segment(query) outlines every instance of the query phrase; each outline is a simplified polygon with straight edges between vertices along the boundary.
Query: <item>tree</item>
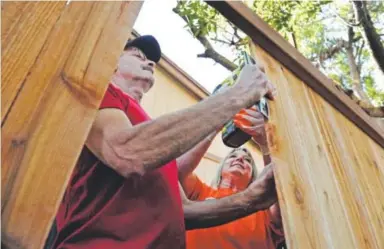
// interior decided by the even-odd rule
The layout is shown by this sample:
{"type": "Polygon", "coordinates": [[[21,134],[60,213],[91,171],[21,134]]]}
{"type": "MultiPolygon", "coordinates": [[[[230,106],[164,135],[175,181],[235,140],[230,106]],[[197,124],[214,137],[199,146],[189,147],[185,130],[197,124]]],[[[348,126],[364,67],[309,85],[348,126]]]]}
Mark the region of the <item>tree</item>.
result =
{"type": "MultiPolygon", "coordinates": [[[[321,70],[338,84],[340,88],[360,105],[369,115],[377,117],[384,117],[384,107],[374,107],[372,103],[377,106],[384,106],[384,93],[378,90],[376,83],[372,75],[374,68],[371,62],[375,56],[378,66],[383,56],[375,51],[381,47],[377,43],[377,37],[379,37],[379,43],[383,46],[380,34],[384,27],[384,6],[382,2],[363,3],[359,2],[339,3],[328,1],[262,1],[255,0],[249,1],[248,6],[301,52],[305,56],[309,59],[321,70]]],[[[179,1],[173,11],[186,21],[186,27],[195,38],[199,40],[206,50],[197,57],[204,58],[209,58],[220,64],[231,71],[237,67],[238,51],[242,50],[248,44],[249,38],[236,27],[216,11],[205,3],[197,0],[179,1]],[[230,47],[234,54],[233,58],[227,58],[223,56],[215,49],[219,45],[224,45],[230,47]]],[[[383,72],[382,68],[378,68],[383,72]]]]}
{"type": "Polygon", "coordinates": [[[363,35],[366,42],[369,46],[370,51],[372,54],[375,61],[383,73],[384,71],[384,47],[379,35],[376,30],[372,21],[369,11],[368,11],[366,2],[362,1],[352,1],[355,13],[355,21],[357,26],[361,26],[363,35]]]}

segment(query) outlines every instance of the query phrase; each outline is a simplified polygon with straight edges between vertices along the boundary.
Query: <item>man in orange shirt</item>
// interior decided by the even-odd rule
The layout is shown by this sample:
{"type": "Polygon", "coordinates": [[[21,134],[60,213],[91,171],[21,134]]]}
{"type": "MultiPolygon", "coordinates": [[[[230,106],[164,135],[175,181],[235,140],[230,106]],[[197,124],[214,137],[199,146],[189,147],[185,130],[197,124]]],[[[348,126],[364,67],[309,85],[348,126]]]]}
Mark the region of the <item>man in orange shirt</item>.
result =
{"type": "MultiPolygon", "coordinates": [[[[249,249],[275,249],[284,242],[284,237],[279,206],[276,203],[267,210],[260,211],[251,215],[217,227],[187,231],[187,249],[196,249],[205,248],[209,249],[220,248],[230,249],[234,248],[249,249]]],[[[190,173],[195,169],[190,166],[188,175],[181,176],[179,175],[181,183],[188,198],[194,200],[203,201],[209,199],[218,199],[229,196],[242,191],[247,188],[250,183],[257,178],[257,171],[255,163],[251,155],[247,149],[243,148],[238,148],[231,151],[223,161],[219,168],[219,171],[213,187],[206,185],[195,175],[190,173]]],[[[263,117],[254,107],[243,111],[235,117],[235,124],[253,137],[263,154],[264,162],[265,166],[271,163],[271,160],[267,143],[263,117]]],[[[184,168],[184,174],[188,170],[184,168]]]]}

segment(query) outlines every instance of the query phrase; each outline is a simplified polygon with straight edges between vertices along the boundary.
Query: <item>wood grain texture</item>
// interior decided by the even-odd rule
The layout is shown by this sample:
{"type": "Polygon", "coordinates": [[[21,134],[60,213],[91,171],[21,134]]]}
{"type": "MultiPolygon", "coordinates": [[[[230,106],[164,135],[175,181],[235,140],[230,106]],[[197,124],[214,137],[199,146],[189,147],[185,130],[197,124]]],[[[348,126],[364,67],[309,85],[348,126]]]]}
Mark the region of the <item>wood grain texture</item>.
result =
{"type": "Polygon", "coordinates": [[[253,50],[256,60],[265,66],[268,77],[277,87],[279,94],[276,101],[271,104],[271,122],[276,125],[278,141],[277,149],[274,154],[283,161],[285,165],[277,168],[276,173],[277,186],[287,240],[288,248],[354,248],[358,249],[375,248],[384,248],[383,239],[384,206],[382,201],[384,192],[384,150],[348,119],[277,61],[259,47],[253,46],[253,50]]]}
{"type": "MultiPolygon", "coordinates": [[[[69,176],[83,145],[118,58],[131,31],[134,22],[143,2],[71,2],[63,11],[42,45],[41,52],[36,55],[35,62],[29,71],[24,83],[11,108],[2,128],[2,235],[8,239],[3,243],[12,248],[41,248],[66,185],[69,176]]],[[[37,6],[35,15],[43,14],[37,6]]],[[[4,63],[2,67],[13,66],[4,63]]],[[[22,46],[21,50],[28,48],[22,46]]]]}
{"type": "Polygon", "coordinates": [[[380,150],[383,155],[383,150],[363,133],[352,123],[331,107],[317,96],[313,95],[312,97],[321,122],[324,129],[324,133],[330,147],[329,150],[335,152],[330,155],[338,159],[332,165],[343,196],[348,202],[347,208],[348,218],[355,230],[355,235],[362,243],[359,248],[383,248],[383,238],[384,240],[382,221],[384,221],[383,210],[383,193],[384,187],[383,183],[384,177],[383,171],[384,165],[384,161],[377,158],[374,153],[377,151],[370,146],[371,143],[375,144],[380,150]]]}
{"type": "Polygon", "coordinates": [[[53,2],[4,2],[2,6],[2,29],[1,33],[2,51],[2,65],[3,63],[1,79],[2,80],[1,89],[2,98],[1,103],[1,112],[2,124],[6,119],[6,117],[15,98],[24,83],[30,69],[36,61],[37,57],[41,50],[49,34],[65,6],[65,1],[53,2]]]}
{"type": "Polygon", "coordinates": [[[382,147],[384,148],[384,130],[375,122],[353,101],[345,94],[336,88],[334,83],[317,69],[313,66],[311,62],[298,52],[295,48],[244,4],[240,1],[207,1],[207,3],[215,8],[222,14],[250,37],[261,47],[288,69],[307,85],[321,96],[336,109],[344,115],[382,147]]]}
{"type": "MultiPolygon", "coordinates": [[[[39,54],[34,68],[32,68],[27,79],[14,104],[8,117],[10,121],[6,121],[2,127],[3,137],[2,156],[3,154],[2,181],[3,186],[2,189],[2,207],[6,206],[8,193],[12,187],[17,171],[25,152],[25,148],[35,127],[40,119],[39,117],[40,113],[39,106],[45,106],[44,95],[50,94],[47,90],[48,86],[60,75],[60,72],[69,54],[71,47],[74,44],[82,26],[87,18],[92,5],[88,4],[84,4],[83,9],[78,9],[71,5],[66,9],[58,22],[57,22],[53,31],[45,44],[41,54],[39,54]],[[71,20],[74,16],[78,16],[75,22],[71,20]]],[[[4,63],[3,66],[8,68],[8,64],[4,63]]]]}

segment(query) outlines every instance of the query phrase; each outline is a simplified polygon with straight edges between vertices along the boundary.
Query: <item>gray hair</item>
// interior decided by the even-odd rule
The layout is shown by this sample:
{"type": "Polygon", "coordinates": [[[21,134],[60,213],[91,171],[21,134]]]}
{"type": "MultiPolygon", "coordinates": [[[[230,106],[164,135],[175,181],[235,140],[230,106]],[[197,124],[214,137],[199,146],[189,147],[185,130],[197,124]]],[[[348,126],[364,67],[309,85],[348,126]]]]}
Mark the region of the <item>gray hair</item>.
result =
{"type": "Polygon", "coordinates": [[[219,187],[221,180],[221,176],[222,170],[228,158],[235,152],[241,150],[245,152],[249,156],[251,160],[252,170],[252,175],[251,180],[249,183],[249,184],[253,182],[257,177],[257,169],[256,164],[249,150],[245,148],[241,147],[237,148],[235,148],[229,152],[225,158],[221,161],[215,178],[214,179],[212,183],[212,187],[217,188],[219,187]]]}

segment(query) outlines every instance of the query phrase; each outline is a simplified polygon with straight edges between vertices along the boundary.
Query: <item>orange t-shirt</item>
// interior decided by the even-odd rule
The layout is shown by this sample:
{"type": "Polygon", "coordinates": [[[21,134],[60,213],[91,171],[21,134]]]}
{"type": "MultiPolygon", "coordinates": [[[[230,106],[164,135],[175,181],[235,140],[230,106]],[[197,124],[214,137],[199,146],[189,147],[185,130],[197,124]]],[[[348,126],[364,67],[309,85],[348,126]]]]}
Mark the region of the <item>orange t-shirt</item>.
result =
{"type": "MultiPolygon", "coordinates": [[[[270,222],[269,213],[266,211],[260,211],[256,213],[220,226],[210,228],[187,231],[187,249],[256,249],[275,249],[284,239],[284,235],[282,230],[274,228],[270,222]]],[[[202,201],[208,199],[213,198],[217,199],[234,194],[233,190],[227,189],[215,189],[210,187],[202,182],[196,177],[193,186],[187,186],[189,195],[188,197],[192,200],[198,200],[202,201]]]]}

